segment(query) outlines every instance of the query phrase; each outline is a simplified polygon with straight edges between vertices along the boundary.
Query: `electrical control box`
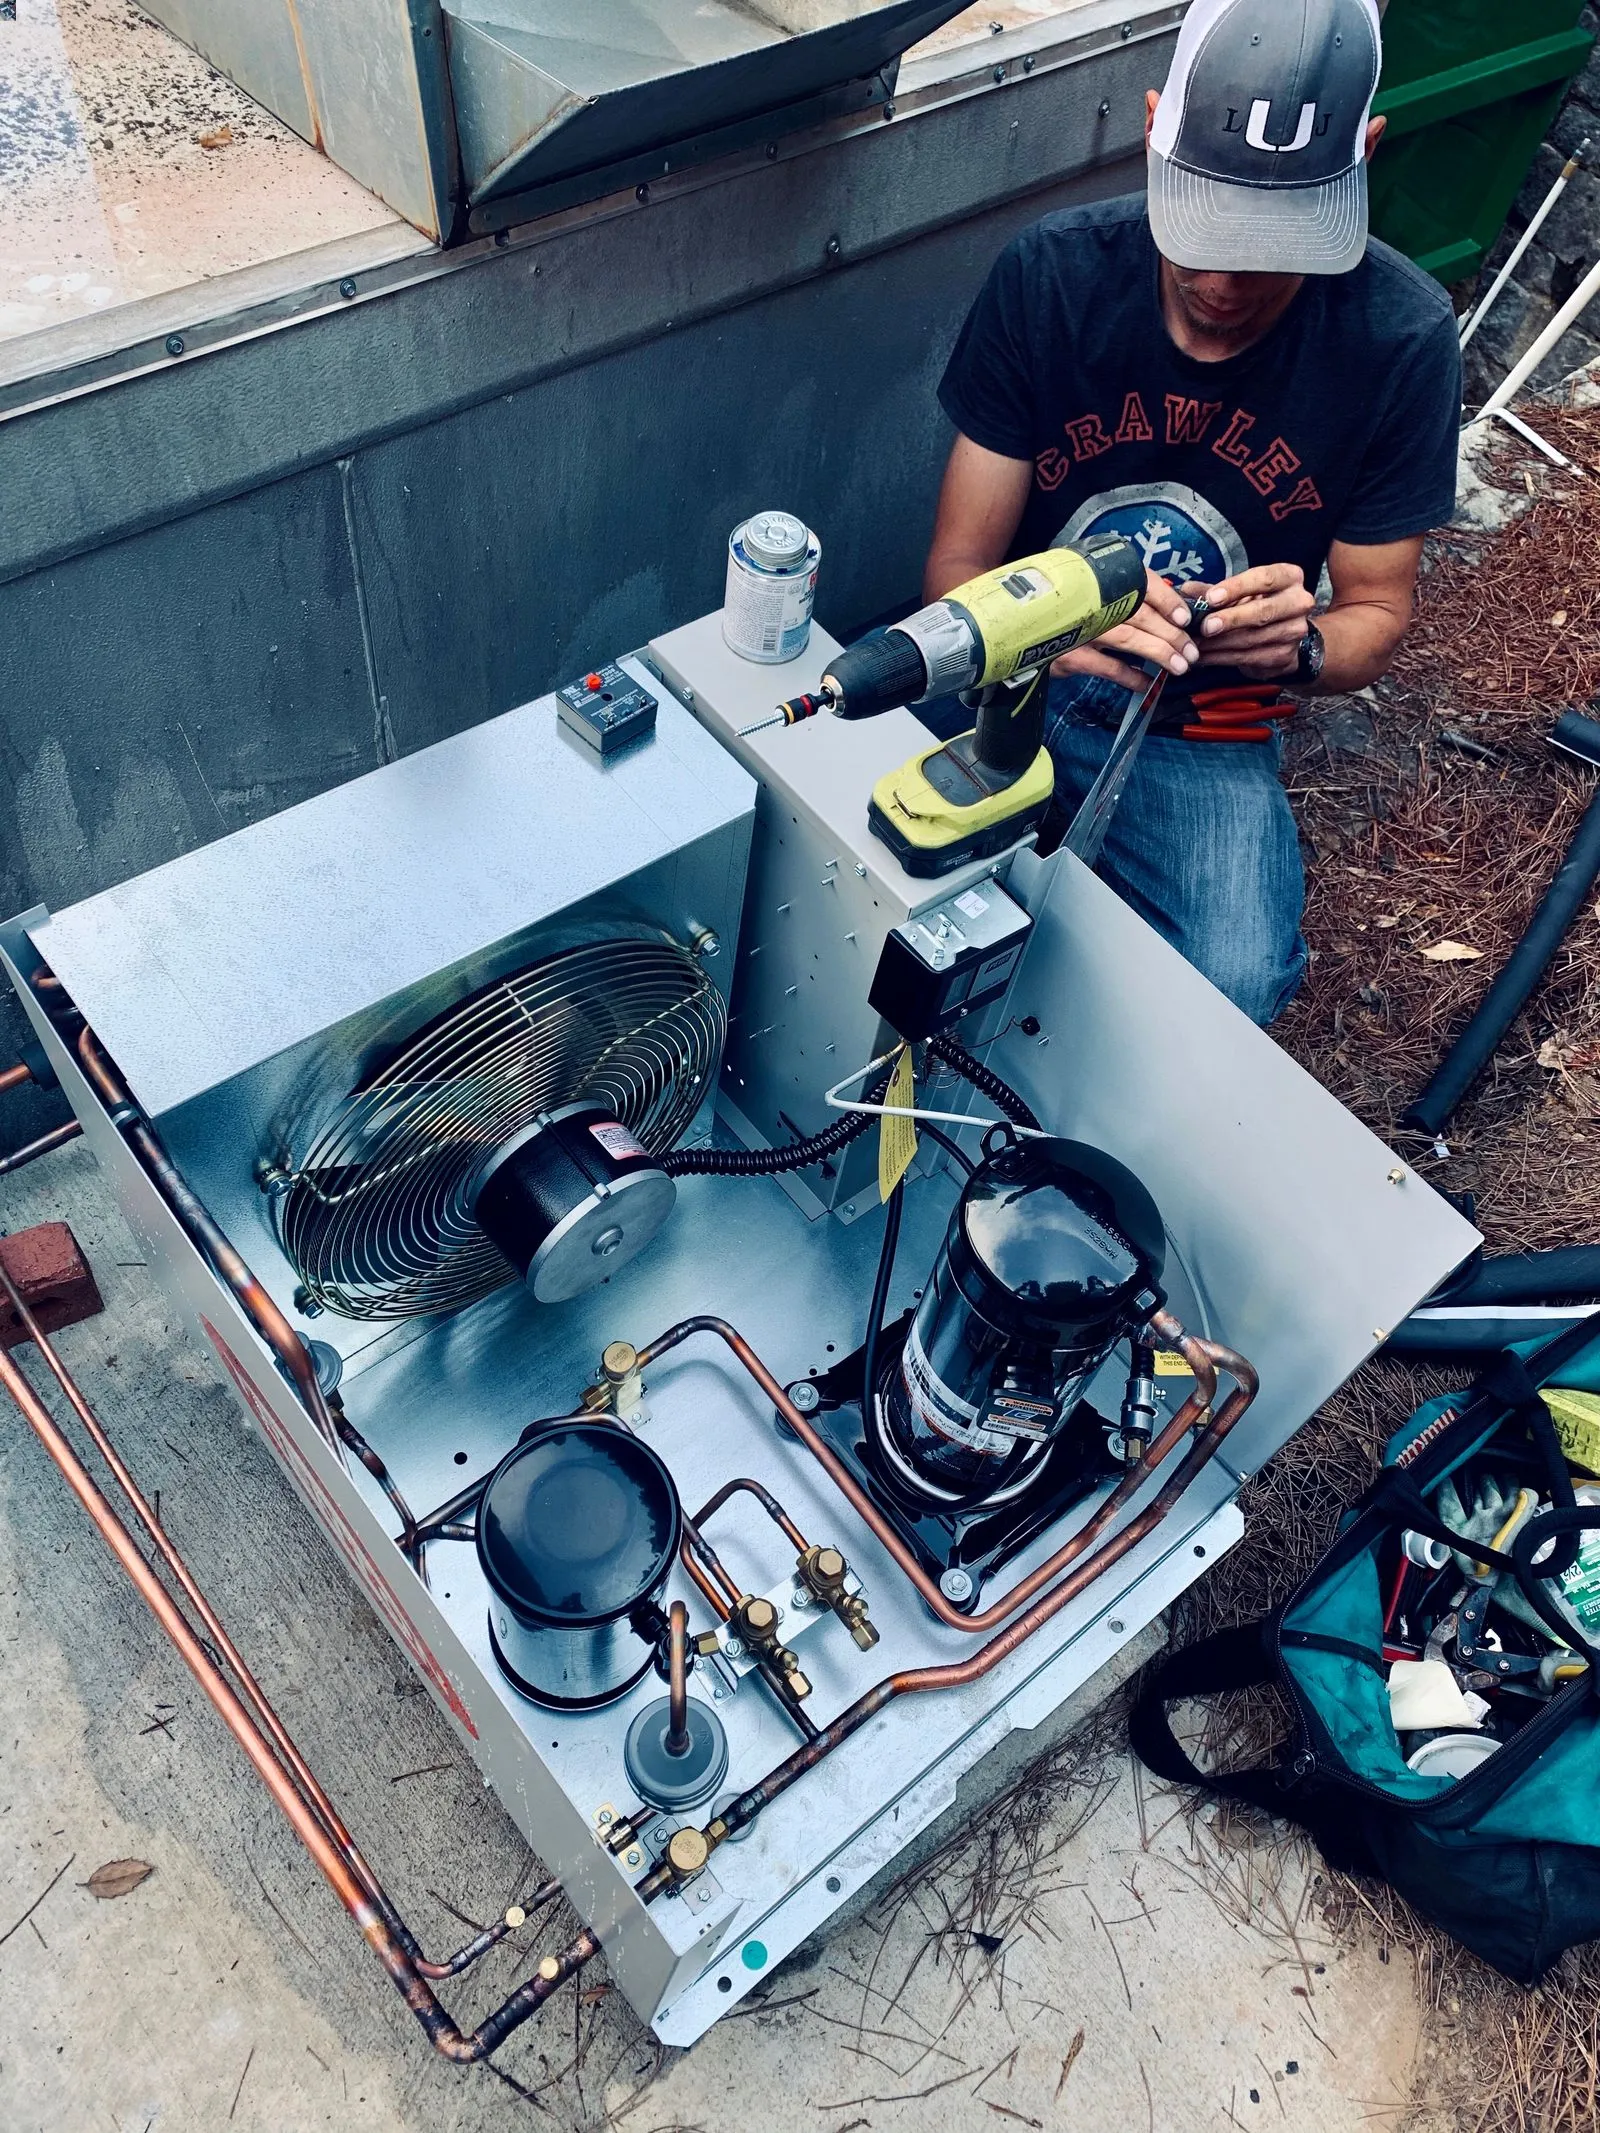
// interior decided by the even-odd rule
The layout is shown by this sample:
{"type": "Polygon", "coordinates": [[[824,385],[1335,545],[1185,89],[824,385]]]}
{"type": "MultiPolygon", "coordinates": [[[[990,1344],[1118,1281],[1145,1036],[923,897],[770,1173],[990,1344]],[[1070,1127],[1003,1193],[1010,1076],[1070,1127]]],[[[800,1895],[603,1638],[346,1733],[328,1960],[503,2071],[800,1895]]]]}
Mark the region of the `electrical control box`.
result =
{"type": "Polygon", "coordinates": [[[1014,974],[1032,921],[1028,913],[993,880],[984,880],[951,896],[948,900],[892,928],[886,936],[869,993],[869,1003],[900,1036],[916,1041],[952,1027],[965,1017],[1001,997],[1014,974]]]}
{"type": "Polygon", "coordinates": [[[613,662],[560,688],[556,693],[560,724],[604,760],[654,733],[658,706],[657,699],[613,662]]]}

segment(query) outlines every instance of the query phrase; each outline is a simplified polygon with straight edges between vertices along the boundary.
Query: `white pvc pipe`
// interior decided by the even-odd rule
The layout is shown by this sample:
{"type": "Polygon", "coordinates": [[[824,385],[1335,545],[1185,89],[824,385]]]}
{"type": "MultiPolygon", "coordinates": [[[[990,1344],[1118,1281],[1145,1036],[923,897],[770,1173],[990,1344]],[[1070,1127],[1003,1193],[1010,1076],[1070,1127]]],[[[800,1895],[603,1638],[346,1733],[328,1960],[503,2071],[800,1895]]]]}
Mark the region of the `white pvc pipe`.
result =
{"type": "Polygon", "coordinates": [[[1543,202],[1485,296],[1462,323],[1459,345],[1464,349],[1476,333],[1569,183],[1582,166],[1590,142],[1586,138],[1564,165],[1543,202]]]}
{"type": "Polygon", "coordinates": [[[1480,416],[1492,415],[1511,401],[1588,306],[1600,293],[1600,261],[1597,261],[1583,281],[1554,316],[1480,411],[1480,416]]]}

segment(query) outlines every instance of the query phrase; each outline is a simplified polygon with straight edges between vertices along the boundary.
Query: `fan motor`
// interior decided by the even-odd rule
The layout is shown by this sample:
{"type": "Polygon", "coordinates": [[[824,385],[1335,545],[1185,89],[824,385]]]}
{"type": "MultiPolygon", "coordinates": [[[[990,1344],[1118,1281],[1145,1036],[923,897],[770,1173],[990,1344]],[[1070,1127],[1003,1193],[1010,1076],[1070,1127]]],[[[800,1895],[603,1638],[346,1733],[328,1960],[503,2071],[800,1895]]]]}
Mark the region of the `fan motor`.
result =
{"type": "Polygon", "coordinates": [[[588,1290],[632,1259],[656,1234],[673,1209],[676,1186],[624,1125],[600,1105],[578,1102],[543,1116],[492,1156],[469,1191],[473,1217],[542,1303],[560,1303],[588,1290]]]}

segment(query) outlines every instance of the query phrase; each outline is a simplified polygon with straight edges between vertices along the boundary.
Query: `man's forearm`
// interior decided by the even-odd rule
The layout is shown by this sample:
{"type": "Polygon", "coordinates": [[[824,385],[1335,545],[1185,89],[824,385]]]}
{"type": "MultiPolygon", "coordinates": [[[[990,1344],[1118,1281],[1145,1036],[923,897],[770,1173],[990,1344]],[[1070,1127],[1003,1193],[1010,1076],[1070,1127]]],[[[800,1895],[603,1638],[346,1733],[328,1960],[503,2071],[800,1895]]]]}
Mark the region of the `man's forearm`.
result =
{"type": "Polygon", "coordinates": [[[1316,686],[1317,693],[1348,693],[1369,685],[1387,672],[1405,632],[1410,616],[1400,617],[1389,605],[1361,602],[1335,603],[1324,614],[1311,618],[1323,636],[1326,652],[1322,674],[1316,686]]]}

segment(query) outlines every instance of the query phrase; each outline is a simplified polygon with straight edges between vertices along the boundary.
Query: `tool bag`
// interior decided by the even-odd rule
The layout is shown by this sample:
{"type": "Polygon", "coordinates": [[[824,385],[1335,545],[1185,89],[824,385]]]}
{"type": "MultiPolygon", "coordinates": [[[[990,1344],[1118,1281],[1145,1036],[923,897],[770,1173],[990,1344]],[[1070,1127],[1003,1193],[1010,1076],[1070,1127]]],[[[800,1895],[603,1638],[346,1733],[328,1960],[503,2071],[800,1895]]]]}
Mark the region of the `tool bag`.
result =
{"type": "Polygon", "coordinates": [[[1539,1389],[1598,1341],[1593,1321],[1569,1329],[1527,1358],[1507,1353],[1465,1393],[1427,1404],[1387,1448],[1386,1466],[1295,1595],[1265,1618],[1175,1650],[1147,1671],[1130,1727],[1135,1752],[1158,1776],[1253,1804],[1308,1830],[1333,1868],[1385,1879],[1419,1912],[1513,1980],[1535,1984],[1567,1947],[1600,1936],[1600,1654],[1556,1605],[1550,1583],[1573,1563],[1584,1528],[1600,1526],[1600,1506],[1575,1506],[1570,1475],[1539,1389]],[[1508,1554],[1473,1540],[1471,1558],[1513,1573],[1521,1594],[1589,1669],[1556,1693],[1464,1778],[1413,1771],[1405,1760],[1390,1713],[1378,1556],[1407,1529],[1460,1549],[1463,1539],[1437,1516],[1430,1493],[1486,1448],[1536,1474],[1555,1506],[1519,1530],[1508,1554]],[[1271,1765],[1225,1772],[1201,1772],[1172,1734],[1170,1704],[1268,1682],[1284,1690],[1296,1724],[1271,1765]]]}

